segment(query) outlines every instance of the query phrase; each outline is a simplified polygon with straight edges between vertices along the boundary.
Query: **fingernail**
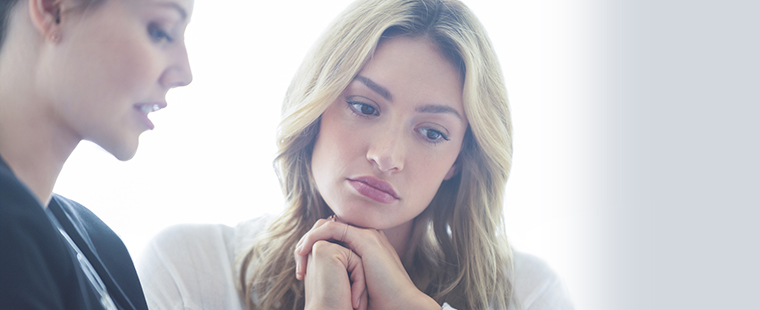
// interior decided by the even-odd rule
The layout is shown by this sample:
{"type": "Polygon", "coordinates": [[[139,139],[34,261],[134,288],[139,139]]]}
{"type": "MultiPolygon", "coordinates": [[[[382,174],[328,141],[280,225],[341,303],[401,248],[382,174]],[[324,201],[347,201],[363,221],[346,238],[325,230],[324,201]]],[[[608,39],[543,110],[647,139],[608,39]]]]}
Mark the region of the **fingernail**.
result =
{"type": "Polygon", "coordinates": [[[299,243],[296,249],[296,254],[297,252],[300,256],[300,254],[302,250],[304,245],[302,244],[304,243],[299,243]]]}

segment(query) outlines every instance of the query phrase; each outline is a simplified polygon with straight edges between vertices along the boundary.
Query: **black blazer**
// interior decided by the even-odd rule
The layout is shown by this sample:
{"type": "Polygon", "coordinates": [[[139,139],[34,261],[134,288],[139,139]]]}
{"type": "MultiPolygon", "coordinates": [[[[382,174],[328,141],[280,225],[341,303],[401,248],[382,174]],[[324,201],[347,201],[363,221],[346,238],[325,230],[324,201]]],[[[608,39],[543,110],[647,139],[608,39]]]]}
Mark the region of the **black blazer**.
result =
{"type": "Polygon", "coordinates": [[[46,212],[52,213],[79,248],[96,271],[105,285],[110,296],[119,309],[148,309],[133,263],[123,242],[108,226],[84,206],[58,195],[54,195],[46,211],[28,189],[15,176],[4,161],[0,157],[0,309],[103,309],[78,261],[74,252],[51,222],[46,212]]]}

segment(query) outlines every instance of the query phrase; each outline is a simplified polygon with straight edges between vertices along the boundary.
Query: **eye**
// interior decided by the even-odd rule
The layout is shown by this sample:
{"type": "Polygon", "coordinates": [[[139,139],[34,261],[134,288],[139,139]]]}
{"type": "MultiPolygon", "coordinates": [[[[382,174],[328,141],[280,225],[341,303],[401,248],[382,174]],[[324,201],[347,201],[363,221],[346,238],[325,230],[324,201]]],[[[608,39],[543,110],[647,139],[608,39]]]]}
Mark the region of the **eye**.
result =
{"type": "Polygon", "coordinates": [[[375,116],[379,115],[379,111],[373,106],[369,104],[361,102],[355,101],[350,101],[346,102],[348,103],[352,110],[353,111],[361,116],[375,116]]]}
{"type": "Polygon", "coordinates": [[[169,36],[167,32],[161,29],[157,24],[152,23],[148,25],[148,27],[147,31],[152,41],[157,42],[165,41],[169,43],[173,41],[173,37],[169,36]]]}
{"type": "Polygon", "coordinates": [[[442,140],[449,141],[449,139],[445,134],[440,131],[428,128],[422,128],[418,131],[430,142],[435,143],[442,142],[442,140]]]}

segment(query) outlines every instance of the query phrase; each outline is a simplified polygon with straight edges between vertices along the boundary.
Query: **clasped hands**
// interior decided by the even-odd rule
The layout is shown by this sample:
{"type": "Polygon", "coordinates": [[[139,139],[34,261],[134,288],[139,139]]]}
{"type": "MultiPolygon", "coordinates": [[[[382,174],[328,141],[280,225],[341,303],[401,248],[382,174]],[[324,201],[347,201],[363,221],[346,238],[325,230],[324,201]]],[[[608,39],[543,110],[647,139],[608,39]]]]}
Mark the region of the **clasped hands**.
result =
{"type": "Polygon", "coordinates": [[[437,302],[416,288],[406,272],[396,251],[389,241],[384,232],[378,230],[360,228],[344,223],[333,216],[327,219],[320,219],[314,225],[299,241],[294,254],[296,265],[296,278],[305,282],[305,309],[358,309],[362,310],[411,309],[441,309],[437,302]]]}

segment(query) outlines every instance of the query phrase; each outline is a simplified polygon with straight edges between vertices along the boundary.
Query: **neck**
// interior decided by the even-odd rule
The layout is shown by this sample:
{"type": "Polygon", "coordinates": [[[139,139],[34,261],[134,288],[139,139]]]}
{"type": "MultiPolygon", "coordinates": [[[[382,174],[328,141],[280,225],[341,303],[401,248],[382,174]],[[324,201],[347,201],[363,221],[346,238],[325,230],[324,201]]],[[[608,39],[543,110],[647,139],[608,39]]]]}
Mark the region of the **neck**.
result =
{"type": "Polygon", "coordinates": [[[45,100],[40,100],[33,91],[26,91],[33,87],[24,87],[20,85],[12,85],[15,78],[9,77],[7,70],[3,70],[0,74],[0,154],[15,175],[34,195],[43,207],[47,206],[52,196],[53,188],[64,163],[77,145],[81,140],[68,128],[61,125],[45,100]]]}
{"type": "Polygon", "coordinates": [[[385,234],[389,241],[396,251],[403,264],[406,265],[411,262],[412,256],[412,251],[408,251],[408,247],[411,236],[414,221],[413,220],[395,227],[383,230],[385,234]]]}
{"type": "Polygon", "coordinates": [[[11,119],[10,115],[19,116],[7,112],[4,106],[0,111],[0,154],[19,180],[30,189],[42,206],[46,207],[52,196],[53,188],[64,163],[80,140],[66,139],[55,133],[44,129],[51,129],[34,127],[53,127],[45,124],[20,118],[11,119]]]}
{"type": "Polygon", "coordinates": [[[43,81],[48,72],[40,68],[44,62],[41,55],[46,51],[43,45],[45,41],[34,28],[28,14],[15,14],[8,26],[0,55],[0,154],[18,179],[28,187],[42,205],[46,207],[52,195],[53,188],[64,163],[81,139],[73,130],[65,125],[52,103],[56,98],[51,98],[43,81]]]}

